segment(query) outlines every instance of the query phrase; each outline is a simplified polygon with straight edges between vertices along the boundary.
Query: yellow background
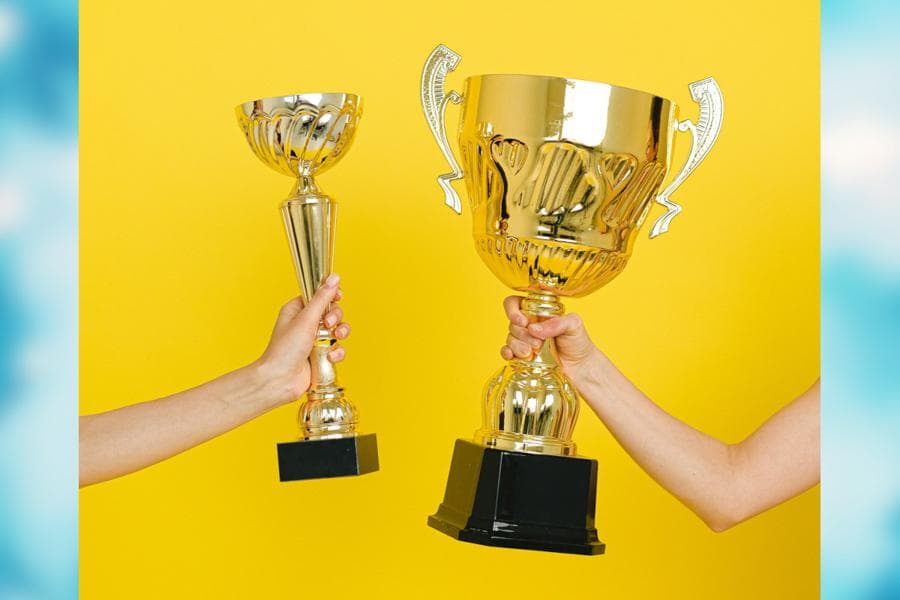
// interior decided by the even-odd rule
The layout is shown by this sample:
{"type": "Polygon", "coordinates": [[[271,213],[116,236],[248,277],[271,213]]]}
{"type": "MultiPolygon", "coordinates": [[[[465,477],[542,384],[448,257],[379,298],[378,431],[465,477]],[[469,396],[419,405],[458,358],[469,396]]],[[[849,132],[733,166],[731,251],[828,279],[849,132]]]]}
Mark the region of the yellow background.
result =
{"type": "MultiPolygon", "coordinates": [[[[819,492],[806,494],[725,534],[714,534],[634,465],[589,410],[583,410],[575,435],[581,454],[600,460],[596,524],[608,555],[588,557],[499,549],[456,542],[424,526],[442,496],[454,438],[470,436],[479,424],[481,385],[500,362],[498,351],[506,330],[499,301],[508,293],[479,261],[471,245],[469,216],[456,217],[444,205],[435,177],[448,170],[420,112],[418,90],[421,66],[435,43],[444,42],[464,57],[449,83],[458,90],[465,75],[489,72],[530,72],[600,80],[650,90],[678,101],[683,118],[697,115],[686,85],[712,73],[727,99],[724,127],[713,153],[673,198],[686,207],[667,235],[651,242],[645,234],[661,209],[652,211],[627,271],[606,288],[567,306],[583,315],[598,343],[634,381],[664,408],[706,432],[736,442],[818,375],[818,4],[814,2],[569,2],[553,4],[472,0],[438,3],[173,1],[127,2],[81,0],[81,412],[96,412],[172,393],[249,362],[262,350],[279,305],[298,292],[277,208],[292,183],[254,158],[234,122],[233,105],[252,98],[301,91],[349,90],[364,95],[365,113],[352,151],[319,183],[342,203],[335,263],[344,280],[346,314],[354,329],[341,379],[362,411],[364,429],[378,433],[382,471],[365,477],[278,484],[274,443],[294,437],[296,404],[281,408],[219,439],[143,472],[81,491],[81,592],[87,598],[447,597],[756,598],[809,598],[818,596],[819,492]]],[[[676,165],[688,150],[687,138],[679,136],[676,165]]]]}

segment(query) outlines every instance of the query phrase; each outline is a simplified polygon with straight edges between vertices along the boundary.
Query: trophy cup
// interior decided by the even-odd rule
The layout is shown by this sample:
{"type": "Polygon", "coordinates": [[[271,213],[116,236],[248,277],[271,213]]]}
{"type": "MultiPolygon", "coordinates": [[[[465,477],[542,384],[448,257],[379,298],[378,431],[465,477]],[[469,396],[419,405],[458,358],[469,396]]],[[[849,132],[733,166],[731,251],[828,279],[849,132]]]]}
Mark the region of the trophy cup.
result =
{"type": "MultiPolygon", "coordinates": [[[[461,215],[461,202],[450,182],[464,178],[471,206],[475,250],[492,272],[511,289],[527,294],[521,308],[532,322],[564,314],[560,298],[585,296],[606,284],[624,270],[637,234],[654,200],[668,209],[652,227],[651,238],[665,232],[681,208],[668,198],[710,151],[720,129],[723,111],[721,92],[712,77],[690,84],[692,99],[700,105],[698,122],[677,121],[675,103],[650,93],[597,82],[542,76],[504,74],[467,77],[463,93],[444,91],[444,78],[459,65],[460,55],[440,44],[428,57],[421,80],[421,99],[427,122],[453,172],[437,177],[448,206],[461,215]],[[659,192],[669,167],[675,130],[692,133],[692,146],[685,165],[668,186],[659,192]],[[447,138],[443,117],[448,103],[463,104],[458,133],[461,166],[457,163],[447,138]]],[[[577,456],[571,437],[579,410],[579,395],[558,368],[553,340],[549,340],[528,359],[513,358],[486,383],[483,396],[483,423],[472,441],[457,439],[443,501],[428,525],[459,540],[487,545],[581,554],[601,554],[606,550],[594,527],[597,461],[577,456]]]]}
{"type": "MultiPolygon", "coordinates": [[[[361,115],[361,100],[357,95],[340,93],[307,93],[256,100],[242,104],[235,108],[239,124],[251,148],[260,160],[276,171],[297,178],[290,194],[280,206],[304,304],[308,301],[332,271],[337,204],[334,199],[322,193],[313,178],[335,164],[349,148],[361,115]]],[[[377,440],[374,433],[362,435],[357,431],[358,412],[338,383],[334,365],[326,357],[336,340],[332,332],[320,321],[315,345],[311,354],[311,386],[299,411],[300,440],[277,444],[280,481],[284,481],[363,474],[378,470],[377,440]]]]}

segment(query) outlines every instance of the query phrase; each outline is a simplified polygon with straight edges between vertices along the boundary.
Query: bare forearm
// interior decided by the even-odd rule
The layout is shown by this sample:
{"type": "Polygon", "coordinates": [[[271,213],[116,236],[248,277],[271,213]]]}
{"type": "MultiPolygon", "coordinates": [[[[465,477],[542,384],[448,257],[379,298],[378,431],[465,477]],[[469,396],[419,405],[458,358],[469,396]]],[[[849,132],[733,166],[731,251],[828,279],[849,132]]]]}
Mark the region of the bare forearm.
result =
{"type": "Polygon", "coordinates": [[[622,446],[649,475],[691,509],[714,530],[721,531],[770,508],[814,486],[819,480],[819,387],[818,383],[780,410],[743,441],[733,445],[726,444],[693,428],[667,413],[643,394],[597,350],[581,369],[569,374],[581,394],[622,446]]]}
{"type": "Polygon", "coordinates": [[[738,488],[733,447],[703,433],[670,415],[644,395],[599,351],[586,368],[572,375],[573,382],[587,402],[630,456],[656,481],[690,508],[713,529],[721,530],[742,519],[742,500],[737,492],[738,488]]]}
{"type": "Polygon", "coordinates": [[[84,486],[127,474],[158,462],[197,445],[238,426],[277,406],[283,397],[282,391],[275,388],[277,382],[267,379],[259,366],[255,364],[226,374],[203,385],[156,400],[141,403],[104,413],[80,417],[80,485],[84,486]]]}
{"type": "Polygon", "coordinates": [[[696,513],[714,530],[720,531],[778,504],[815,485],[819,479],[819,388],[818,383],[780,410],[741,443],[729,445],[699,431],[665,412],[635,387],[592,342],[580,318],[573,313],[534,323],[521,311],[521,297],[511,296],[504,300],[504,307],[510,320],[507,342],[500,350],[506,360],[529,357],[542,342],[553,338],[564,372],[620,444],[649,475],[696,513]]]}

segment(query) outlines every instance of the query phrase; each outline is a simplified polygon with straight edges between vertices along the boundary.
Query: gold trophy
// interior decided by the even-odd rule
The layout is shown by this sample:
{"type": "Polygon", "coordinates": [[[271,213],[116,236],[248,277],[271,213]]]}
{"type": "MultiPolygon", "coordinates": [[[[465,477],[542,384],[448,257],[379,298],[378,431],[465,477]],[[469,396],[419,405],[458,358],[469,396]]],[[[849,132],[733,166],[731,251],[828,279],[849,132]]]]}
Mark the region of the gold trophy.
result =
{"type": "MultiPolygon", "coordinates": [[[[303,300],[307,302],[332,271],[337,204],[334,199],[322,193],[313,178],[335,164],[349,148],[361,117],[361,99],[357,95],[341,93],[305,93],[261,99],[244,103],[236,107],[238,122],[251,148],[260,160],[278,172],[296,178],[290,194],[280,206],[303,300]]],[[[334,365],[327,359],[327,354],[336,341],[332,332],[321,322],[311,357],[311,386],[299,411],[300,440],[277,445],[280,481],[364,474],[378,470],[377,440],[374,433],[363,435],[358,432],[358,412],[338,382],[334,365]]]]}
{"type": "MultiPolygon", "coordinates": [[[[597,82],[546,76],[504,74],[467,77],[463,93],[444,91],[444,78],[457,67],[461,56],[441,44],[429,55],[421,79],[421,102],[428,124],[453,172],[437,177],[448,206],[461,215],[461,202],[450,182],[463,178],[470,202],[475,250],[491,271],[510,288],[527,295],[521,309],[533,322],[564,314],[561,297],[582,297],[607,284],[625,268],[637,234],[654,200],[667,208],[651,229],[650,238],[665,232],[681,208],[668,198],[708,154],[720,130],[723,112],[722,96],[714,79],[708,78],[689,85],[693,100],[699,104],[699,119],[678,121],[675,103],[650,93],[597,82]],[[669,168],[676,130],[693,134],[691,150],[684,166],[667,187],[660,191],[669,168]],[[462,165],[457,163],[445,133],[444,114],[448,103],[463,105],[457,136],[462,165]]],[[[457,439],[443,502],[427,524],[458,539],[487,545],[584,554],[602,554],[605,549],[594,527],[597,461],[576,456],[576,447],[571,438],[579,410],[579,396],[558,367],[552,339],[527,359],[512,359],[486,383],[483,399],[483,423],[472,441],[457,439]]]]}

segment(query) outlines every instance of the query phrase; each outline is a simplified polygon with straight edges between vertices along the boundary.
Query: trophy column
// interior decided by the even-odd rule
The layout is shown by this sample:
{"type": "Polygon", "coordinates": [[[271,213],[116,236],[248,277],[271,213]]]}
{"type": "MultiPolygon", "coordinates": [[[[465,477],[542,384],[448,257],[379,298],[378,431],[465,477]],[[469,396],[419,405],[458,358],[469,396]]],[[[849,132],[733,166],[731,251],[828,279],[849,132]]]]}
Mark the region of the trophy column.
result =
{"type": "MultiPolygon", "coordinates": [[[[360,116],[360,99],[355,95],[314,93],[264,99],[246,103],[237,107],[238,120],[251,147],[262,161],[280,172],[297,178],[290,196],[282,203],[281,212],[303,300],[307,303],[332,271],[337,203],[319,190],[312,176],[322,172],[339,159],[348,148],[360,116]]],[[[310,356],[311,384],[298,414],[299,440],[277,444],[280,481],[285,481],[364,474],[379,470],[375,433],[363,434],[358,432],[358,413],[338,382],[335,367],[326,356],[336,341],[332,332],[320,321],[315,344],[310,356]]]]}
{"type": "MultiPolygon", "coordinates": [[[[338,383],[335,365],[326,356],[336,342],[332,331],[320,322],[315,345],[310,356],[311,384],[297,415],[301,440],[277,444],[280,481],[362,474],[378,470],[377,443],[375,434],[357,435],[358,416],[356,408],[346,397],[343,387],[338,383]]],[[[291,197],[282,204],[281,211],[298,279],[304,300],[311,298],[333,269],[334,235],[338,204],[331,198],[320,193],[311,178],[301,177],[291,197]]]]}
{"type": "MultiPolygon", "coordinates": [[[[482,428],[476,432],[474,441],[460,439],[456,441],[443,501],[435,514],[428,518],[428,525],[459,540],[495,546],[593,555],[605,553],[605,544],[599,541],[594,524],[598,464],[596,460],[574,456],[576,448],[571,438],[578,412],[578,396],[558,367],[552,338],[529,358],[510,360],[485,386],[482,428]]],[[[554,295],[531,293],[522,303],[523,312],[534,322],[563,314],[563,307],[554,295]]]]}

